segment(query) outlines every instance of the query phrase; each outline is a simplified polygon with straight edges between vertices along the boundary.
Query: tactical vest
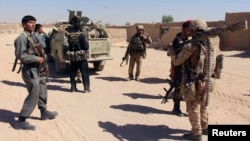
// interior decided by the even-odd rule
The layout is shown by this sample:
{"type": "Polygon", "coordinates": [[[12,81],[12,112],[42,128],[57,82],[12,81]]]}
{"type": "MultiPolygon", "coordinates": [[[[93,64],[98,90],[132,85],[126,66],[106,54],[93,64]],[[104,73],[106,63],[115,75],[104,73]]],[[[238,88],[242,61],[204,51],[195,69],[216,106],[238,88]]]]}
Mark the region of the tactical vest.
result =
{"type": "Polygon", "coordinates": [[[70,51],[74,51],[79,50],[81,49],[79,43],[79,37],[81,33],[82,32],[73,32],[72,34],[71,32],[68,38],[69,45],[70,51]]]}
{"type": "Polygon", "coordinates": [[[138,37],[135,37],[131,40],[130,45],[130,49],[134,52],[142,52],[144,49],[143,41],[142,41],[140,36],[136,36],[138,37]]]}
{"type": "MultiPolygon", "coordinates": [[[[206,55],[206,49],[204,44],[200,42],[201,43],[196,43],[192,45],[198,46],[197,50],[193,53],[187,61],[185,61],[185,62],[182,67],[183,67],[183,72],[184,76],[183,78],[183,82],[184,86],[186,84],[195,82],[198,79],[205,79],[206,72],[205,68],[206,60],[207,62],[206,55]]],[[[215,62],[213,58],[214,58],[213,47],[211,47],[211,53],[210,51],[211,57],[210,55],[211,60],[210,63],[211,67],[210,71],[211,73],[209,74],[213,74],[214,67],[215,62]]]]}
{"type": "Polygon", "coordinates": [[[81,47],[79,41],[79,36],[83,33],[79,32],[74,32],[70,34],[68,38],[69,46],[69,51],[66,52],[67,56],[67,58],[71,61],[80,61],[84,60],[88,58],[88,54],[87,51],[81,49],[81,47]]]}

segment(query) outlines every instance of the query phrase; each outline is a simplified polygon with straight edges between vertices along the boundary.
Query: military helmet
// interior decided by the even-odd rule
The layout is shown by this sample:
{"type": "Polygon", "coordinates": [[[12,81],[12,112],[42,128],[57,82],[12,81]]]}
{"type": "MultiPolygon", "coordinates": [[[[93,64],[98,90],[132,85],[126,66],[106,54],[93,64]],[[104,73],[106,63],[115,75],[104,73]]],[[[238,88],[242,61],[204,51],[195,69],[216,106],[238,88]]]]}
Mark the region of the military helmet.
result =
{"type": "Polygon", "coordinates": [[[144,30],[144,29],[143,25],[137,25],[136,28],[138,30],[144,30]]]}
{"type": "Polygon", "coordinates": [[[198,29],[199,30],[206,30],[208,26],[207,27],[207,22],[205,20],[201,19],[197,19],[193,20],[193,26],[194,30],[198,29]]]}

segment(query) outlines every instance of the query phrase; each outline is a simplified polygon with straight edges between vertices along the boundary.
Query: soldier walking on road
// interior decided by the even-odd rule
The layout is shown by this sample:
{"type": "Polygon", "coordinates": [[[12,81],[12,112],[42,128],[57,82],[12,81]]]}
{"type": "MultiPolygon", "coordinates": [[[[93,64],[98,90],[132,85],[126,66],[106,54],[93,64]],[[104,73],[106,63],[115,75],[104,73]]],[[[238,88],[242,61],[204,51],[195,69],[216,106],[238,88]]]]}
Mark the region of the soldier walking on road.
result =
{"type": "Polygon", "coordinates": [[[59,114],[56,112],[51,112],[47,110],[47,86],[46,81],[44,77],[41,77],[40,66],[45,60],[46,62],[45,58],[39,56],[35,50],[36,49],[34,45],[35,41],[40,41],[36,44],[41,44],[42,42],[34,33],[36,18],[32,16],[28,15],[22,18],[22,25],[24,29],[23,33],[22,33],[15,39],[14,43],[15,49],[15,53],[16,57],[20,60],[23,65],[22,70],[22,78],[25,84],[28,91],[28,94],[24,101],[23,106],[20,113],[17,121],[15,125],[16,130],[17,129],[30,130],[35,130],[35,126],[28,123],[26,120],[31,114],[38,103],[38,107],[41,113],[41,120],[52,119],[53,119],[59,114]]]}
{"type": "Polygon", "coordinates": [[[136,27],[137,33],[132,37],[127,50],[128,51],[130,55],[129,66],[128,73],[129,75],[128,80],[132,80],[134,79],[137,81],[141,80],[140,79],[139,75],[140,77],[142,63],[142,59],[145,59],[146,57],[146,49],[148,46],[148,45],[152,43],[151,37],[144,31],[144,27],[141,25],[137,25],[136,27]],[[135,64],[137,65],[136,68],[135,79],[133,73],[135,64]]]}

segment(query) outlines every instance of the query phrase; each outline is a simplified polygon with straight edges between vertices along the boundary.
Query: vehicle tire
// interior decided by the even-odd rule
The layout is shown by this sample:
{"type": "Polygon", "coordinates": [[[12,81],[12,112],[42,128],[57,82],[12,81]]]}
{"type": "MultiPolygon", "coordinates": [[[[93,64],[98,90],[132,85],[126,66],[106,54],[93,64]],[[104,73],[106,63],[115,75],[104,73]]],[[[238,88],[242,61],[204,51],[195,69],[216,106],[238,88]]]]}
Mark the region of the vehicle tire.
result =
{"type": "Polygon", "coordinates": [[[97,62],[93,62],[94,70],[97,71],[103,71],[105,62],[103,61],[95,61],[97,62]]]}

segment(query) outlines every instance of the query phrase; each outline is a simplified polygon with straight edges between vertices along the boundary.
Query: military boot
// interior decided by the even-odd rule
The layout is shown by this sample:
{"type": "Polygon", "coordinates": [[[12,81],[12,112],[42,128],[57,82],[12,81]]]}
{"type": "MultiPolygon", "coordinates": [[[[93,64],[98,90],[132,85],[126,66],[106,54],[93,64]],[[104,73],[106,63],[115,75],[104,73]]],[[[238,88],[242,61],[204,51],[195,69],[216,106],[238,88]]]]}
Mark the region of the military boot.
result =
{"type": "Polygon", "coordinates": [[[52,111],[42,110],[41,113],[41,120],[52,119],[53,119],[59,114],[55,111],[51,112],[52,111]]]}
{"type": "Polygon", "coordinates": [[[140,81],[140,77],[138,76],[136,76],[135,79],[136,81],[140,81]]]}
{"type": "Polygon", "coordinates": [[[202,134],[204,135],[208,135],[208,129],[202,129],[202,134]]]}
{"type": "Polygon", "coordinates": [[[134,79],[133,75],[129,75],[128,80],[133,80],[134,79]]]}
{"type": "Polygon", "coordinates": [[[70,78],[70,82],[71,86],[70,91],[73,92],[77,91],[76,85],[75,76],[71,75],[70,78]]]}
{"type": "Polygon", "coordinates": [[[174,114],[178,116],[183,117],[184,115],[181,110],[180,107],[180,101],[174,101],[174,106],[172,112],[174,114]]]}
{"type": "Polygon", "coordinates": [[[202,141],[202,135],[194,135],[191,133],[187,133],[189,134],[184,134],[183,137],[189,140],[196,141],[202,141]]]}

